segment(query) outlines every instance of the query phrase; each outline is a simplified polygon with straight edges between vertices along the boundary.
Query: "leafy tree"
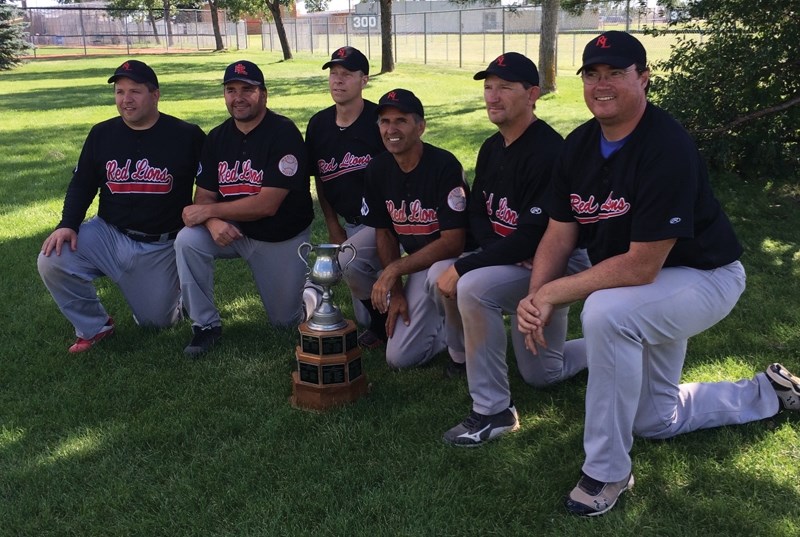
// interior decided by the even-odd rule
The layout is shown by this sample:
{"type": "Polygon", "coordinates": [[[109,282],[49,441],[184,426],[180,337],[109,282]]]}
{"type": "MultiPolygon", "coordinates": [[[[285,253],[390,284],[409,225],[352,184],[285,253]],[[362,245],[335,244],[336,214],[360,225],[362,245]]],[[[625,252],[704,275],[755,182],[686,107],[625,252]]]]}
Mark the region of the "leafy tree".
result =
{"type": "MultiPolygon", "coordinates": [[[[160,0],[111,0],[108,5],[109,14],[113,17],[124,18],[132,15],[131,11],[144,13],[151,26],[156,43],[160,45],[160,40],[156,24],[156,9],[160,9],[160,0]]],[[[134,15],[138,20],[143,17],[134,15]]]]}
{"type": "Polygon", "coordinates": [[[24,30],[21,12],[13,6],[8,4],[5,0],[0,0],[0,70],[7,70],[20,63],[20,56],[30,48],[29,44],[25,39],[27,35],[24,30]]]}
{"type": "Polygon", "coordinates": [[[306,0],[305,3],[306,11],[310,13],[319,12],[324,12],[328,7],[328,0],[306,0]]]}
{"type": "MultiPolygon", "coordinates": [[[[665,75],[655,77],[652,89],[653,100],[671,112],[693,133],[710,164],[716,168],[732,170],[751,176],[798,174],[800,170],[800,35],[800,0],[700,0],[687,6],[693,21],[688,23],[689,29],[702,31],[702,39],[681,35],[668,60],[655,63],[653,67],[665,75]]],[[[655,34],[667,33],[675,30],[650,31],[655,34]]]]}
{"type": "Polygon", "coordinates": [[[229,12],[234,16],[239,16],[243,14],[252,14],[268,12],[275,23],[283,54],[283,60],[291,60],[293,57],[283,22],[281,11],[281,6],[288,8],[294,5],[294,0],[214,0],[222,7],[227,8],[229,12]]]}

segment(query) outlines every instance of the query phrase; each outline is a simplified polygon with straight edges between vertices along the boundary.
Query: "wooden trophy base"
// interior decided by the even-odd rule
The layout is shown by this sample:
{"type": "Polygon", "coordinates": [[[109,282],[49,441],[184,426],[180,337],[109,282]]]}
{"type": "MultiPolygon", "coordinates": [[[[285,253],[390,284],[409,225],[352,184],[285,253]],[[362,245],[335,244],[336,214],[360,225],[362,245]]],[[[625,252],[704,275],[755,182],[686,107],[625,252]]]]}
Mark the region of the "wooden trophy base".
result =
{"type": "Polygon", "coordinates": [[[357,343],[357,329],[353,321],[347,319],[345,328],[329,331],[321,331],[310,329],[306,323],[299,325],[300,343],[296,348],[296,354],[298,369],[292,373],[293,388],[290,403],[296,408],[321,411],[336,406],[352,402],[368,392],[369,388],[366,376],[363,372],[361,358],[361,351],[357,343]]]}

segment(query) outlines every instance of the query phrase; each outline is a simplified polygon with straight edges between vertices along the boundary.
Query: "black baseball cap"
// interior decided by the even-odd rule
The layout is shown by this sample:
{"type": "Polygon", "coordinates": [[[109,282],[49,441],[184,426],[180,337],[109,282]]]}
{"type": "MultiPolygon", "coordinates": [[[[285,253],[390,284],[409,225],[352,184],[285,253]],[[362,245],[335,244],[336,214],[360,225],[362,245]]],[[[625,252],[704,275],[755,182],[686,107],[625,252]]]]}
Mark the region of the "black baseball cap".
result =
{"type": "Polygon", "coordinates": [[[421,101],[409,90],[399,88],[390,91],[380,98],[376,110],[377,114],[380,114],[382,110],[388,107],[394,107],[404,113],[415,113],[424,119],[424,110],[421,101]]]}
{"type": "Polygon", "coordinates": [[[350,71],[362,71],[364,75],[369,75],[369,63],[366,57],[356,48],[348,46],[344,46],[336,50],[331,56],[331,60],[325,63],[322,67],[323,70],[336,65],[340,65],[350,71]]]}
{"type": "Polygon", "coordinates": [[[582,65],[576,73],[580,74],[586,67],[596,64],[606,64],[615,68],[626,68],[633,64],[646,66],[646,52],[640,41],[629,33],[621,31],[607,31],[594,38],[585,46],[582,58],[582,65]]]}
{"type": "Polygon", "coordinates": [[[136,60],[128,60],[117,68],[113,75],[108,79],[108,83],[116,82],[118,78],[125,77],[130,79],[138,83],[150,83],[157,88],[159,87],[158,79],[153,69],[143,62],[136,60]]]}
{"type": "Polygon", "coordinates": [[[226,68],[222,84],[226,84],[235,81],[241,81],[254,86],[265,88],[265,83],[263,74],[259,67],[250,61],[245,60],[241,60],[231,64],[226,68]]]}
{"type": "Polygon", "coordinates": [[[476,80],[486,79],[489,75],[494,75],[504,80],[511,82],[527,82],[535,86],[539,86],[539,74],[536,66],[533,61],[521,54],[516,52],[508,52],[502,54],[492,61],[486,69],[475,74],[473,78],[476,80]]]}

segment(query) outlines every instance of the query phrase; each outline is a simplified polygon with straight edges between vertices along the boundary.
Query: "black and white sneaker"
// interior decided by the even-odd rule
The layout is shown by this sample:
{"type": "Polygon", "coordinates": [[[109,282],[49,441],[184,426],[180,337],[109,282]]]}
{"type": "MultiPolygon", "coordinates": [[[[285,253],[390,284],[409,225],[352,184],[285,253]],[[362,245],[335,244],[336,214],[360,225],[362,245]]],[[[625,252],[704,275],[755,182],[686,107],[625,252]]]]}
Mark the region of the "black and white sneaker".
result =
{"type": "Polygon", "coordinates": [[[319,285],[307,280],[304,286],[303,295],[304,321],[309,321],[316,309],[322,302],[323,292],[324,292],[323,288],[319,285]]]}
{"type": "Polygon", "coordinates": [[[581,477],[578,483],[565,499],[565,506],[568,512],[574,515],[588,517],[603,515],[613,508],[622,493],[632,488],[634,484],[633,473],[618,482],[605,483],[594,479],[581,472],[581,477]]]}
{"type": "Polygon", "coordinates": [[[770,381],[779,399],[781,407],[788,410],[800,410],[800,378],[792,374],[783,366],[779,363],[773,363],[766,369],[766,376],[770,381]]]}
{"type": "Polygon", "coordinates": [[[443,438],[444,442],[457,447],[477,447],[505,433],[517,431],[519,427],[518,413],[513,405],[499,413],[492,415],[483,415],[474,411],[461,423],[444,433],[443,438]]]}
{"type": "Polygon", "coordinates": [[[184,352],[187,356],[196,357],[209,351],[211,347],[221,339],[221,326],[212,326],[206,327],[192,326],[193,336],[191,342],[185,347],[184,352]]]}

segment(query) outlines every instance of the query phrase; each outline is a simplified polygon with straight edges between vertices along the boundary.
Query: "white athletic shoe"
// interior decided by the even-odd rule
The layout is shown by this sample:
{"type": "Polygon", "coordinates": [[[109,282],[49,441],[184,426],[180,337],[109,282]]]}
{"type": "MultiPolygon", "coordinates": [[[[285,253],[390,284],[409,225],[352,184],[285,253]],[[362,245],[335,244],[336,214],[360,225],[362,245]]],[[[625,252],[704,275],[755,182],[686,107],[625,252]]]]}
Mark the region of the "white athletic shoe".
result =
{"type": "Polygon", "coordinates": [[[766,369],[766,376],[770,381],[779,399],[782,408],[789,410],[800,410],[800,378],[792,374],[783,366],[779,363],[773,363],[766,369]]]}

